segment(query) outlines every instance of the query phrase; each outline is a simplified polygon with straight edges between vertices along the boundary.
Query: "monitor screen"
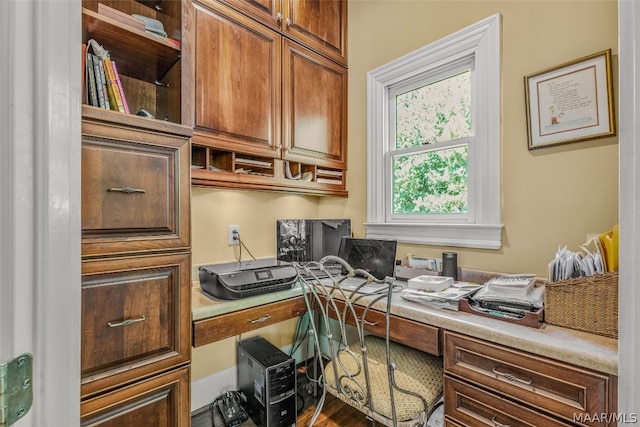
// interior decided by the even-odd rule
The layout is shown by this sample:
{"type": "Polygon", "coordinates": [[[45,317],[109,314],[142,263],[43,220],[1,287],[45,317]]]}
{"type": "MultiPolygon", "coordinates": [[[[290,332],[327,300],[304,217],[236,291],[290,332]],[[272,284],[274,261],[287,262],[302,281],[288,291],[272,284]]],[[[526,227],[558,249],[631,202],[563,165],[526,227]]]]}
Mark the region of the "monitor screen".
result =
{"type": "Polygon", "coordinates": [[[351,219],[278,219],[276,223],[277,259],[281,261],[298,262],[318,261],[328,255],[338,255],[341,240],[343,236],[351,237],[351,219]]]}
{"type": "Polygon", "coordinates": [[[386,277],[394,277],[397,241],[393,240],[363,239],[353,238],[343,238],[341,244],[338,256],[344,260],[353,268],[365,270],[380,280],[386,277]]]}

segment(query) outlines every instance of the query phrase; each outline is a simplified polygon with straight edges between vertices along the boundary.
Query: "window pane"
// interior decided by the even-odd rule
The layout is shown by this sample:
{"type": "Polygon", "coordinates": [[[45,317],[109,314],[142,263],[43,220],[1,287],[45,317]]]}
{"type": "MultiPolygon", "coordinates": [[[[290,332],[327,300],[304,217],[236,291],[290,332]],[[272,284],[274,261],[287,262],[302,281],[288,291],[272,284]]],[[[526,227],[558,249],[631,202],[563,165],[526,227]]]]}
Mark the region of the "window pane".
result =
{"type": "Polygon", "coordinates": [[[396,97],[396,150],[420,145],[457,139],[469,136],[471,128],[471,70],[398,95],[396,97]]]}
{"type": "Polygon", "coordinates": [[[393,157],[393,214],[443,214],[466,213],[468,209],[468,177],[467,168],[468,162],[467,145],[393,157]]]}

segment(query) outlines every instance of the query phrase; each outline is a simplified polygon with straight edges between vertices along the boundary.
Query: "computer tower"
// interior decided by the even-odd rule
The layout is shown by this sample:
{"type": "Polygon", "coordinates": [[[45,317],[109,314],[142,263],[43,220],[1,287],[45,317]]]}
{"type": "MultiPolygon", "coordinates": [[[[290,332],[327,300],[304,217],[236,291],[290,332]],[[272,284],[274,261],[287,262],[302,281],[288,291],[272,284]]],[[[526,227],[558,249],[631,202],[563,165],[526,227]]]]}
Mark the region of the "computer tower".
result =
{"type": "Polygon", "coordinates": [[[295,360],[284,353],[279,349],[262,337],[258,336],[239,341],[237,348],[237,380],[239,389],[246,401],[245,409],[256,425],[264,427],[296,427],[296,373],[295,360]]]}

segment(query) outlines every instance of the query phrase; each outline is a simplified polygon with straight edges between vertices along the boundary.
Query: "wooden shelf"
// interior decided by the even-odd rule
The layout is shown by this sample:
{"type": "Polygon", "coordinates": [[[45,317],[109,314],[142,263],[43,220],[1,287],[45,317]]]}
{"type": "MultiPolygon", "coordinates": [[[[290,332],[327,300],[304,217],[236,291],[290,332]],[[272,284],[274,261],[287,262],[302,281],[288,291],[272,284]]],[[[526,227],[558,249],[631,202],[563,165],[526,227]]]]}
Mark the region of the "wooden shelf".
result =
{"type": "Polygon", "coordinates": [[[108,110],[84,104],[82,104],[82,112],[83,120],[87,121],[104,122],[109,122],[113,123],[117,126],[126,126],[152,132],[157,132],[187,137],[191,137],[193,131],[190,127],[172,122],[161,120],[147,118],[133,114],[125,114],[112,110],[108,110]]]}
{"type": "Polygon", "coordinates": [[[161,38],[160,38],[118,22],[89,9],[83,7],[83,27],[86,34],[82,36],[84,40],[94,39],[108,51],[112,60],[117,61],[119,74],[152,83],[161,81],[166,74],[180,59],[181,49],[161,38]]]}
{"type": "Polygon", "coordinates": [[[275,158],[259,156],[223,150],[218,147],[196,144],[192,143],[192,164],[191,169],[192,185],[240,189],[249,189],[323,195],[348,196],[348,192],[344,188],[344,170],[329,170],[312,165],[295,162],[288,162],[293,175],[311,174],[311,180],[286,178],[285,161],[275,158]],[[330,177],[341,183],[325,183],[317,182],[319,176],[330,177]],[[250,170],[250,173],[241,173],[240,170],[250,170]],[[317,172],[317,170],[328,172],[323,174],[317,172]]]}

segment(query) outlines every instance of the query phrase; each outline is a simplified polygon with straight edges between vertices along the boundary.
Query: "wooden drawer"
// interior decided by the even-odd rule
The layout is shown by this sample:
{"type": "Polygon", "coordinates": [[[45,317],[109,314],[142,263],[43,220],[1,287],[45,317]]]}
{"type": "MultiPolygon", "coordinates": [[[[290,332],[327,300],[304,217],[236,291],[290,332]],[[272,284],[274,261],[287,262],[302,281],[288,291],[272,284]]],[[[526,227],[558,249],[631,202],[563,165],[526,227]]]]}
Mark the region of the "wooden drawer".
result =
{"type": "MultiPolygon", "coordinates": [[[[390,339],[395,342],[400,343],[427,353],[438,356],[441,356],[440,336],[440,332],[439,328],[431,326],[408,319],[392,315],[390,319],[390,339]]],[[[369,310],[366,319],[365,330],[370,333],[381,337],[385,337],[386,331],[386,317],[385,313],[375,310],[369,310]]],[[[334,300],[339,311],[344,313],[344,303],[338,300],[334,300]]],[[[355,306],[356,315],[361,318],[365,309],[359,306],[355,306]]],[[[355,323],[352,317],[346,321],[353,326],[355,323]]],[[[328,314],[335,319],[335,314],[333,311],[328,314]]]]}
{"type": "Polygon", "coordinates": [[[187,367],[166,373],[101,396],[81,402],[81,427],[120,427],[124,426],[147,427],[188,427],[190,423],[190,381],[189,368],[187,367]]]}
{"type": "Polygon", "coordinates": [[[481,389],[449,377],[445,376],[444,386],[445,390],[445,415],[460,424],[468,427],[485,426],[537,427],[542,426],[549,427],[570,426],[571,424],[557,420],[498,396],[487,392],[481,389]]]}
{"type": "MultiPolygon", "coordinates": [[[[488,388],[493,391],[517,400],[570,421],[574,420],[574,414],[597,414],[608,413],[614,406],[610,401],[613,394],[611,390],[613,379],[608,376],[494,344],[446,331],[444,335],[444,364],[445,372],[488,388]]],[[[585,425],[606,425],[606,422],[593,421],[585,425]]]]}
{"type": "Polygon", "coordinates": [[[193,326],[193,346],[196,347],[234,336],[253,330],[271,325],[282,321],[300,316],[307,312],[306,304],[302,296],[300,296],[255,307],[196,321],[193,326]]]}
{"type": "Polygon", "coordinates": [[[82,262],[81,394],[87,396],[148,376],[161,369],[167,369],[190,361],[190,255],[181,254],[89,261],[82,262]]]}
{"type": "Polygon", "coordinates": [[[136,132],[131,129],[109,127],[90,122],[83,122],[82,157],[82,200],[81,204],[82,232],[82,256],[98,256],[154,250],[188,248],[190,244],[189,221],[189,160],[190,152],[189,139],[181,136],[147,132],[136,132]]]}

